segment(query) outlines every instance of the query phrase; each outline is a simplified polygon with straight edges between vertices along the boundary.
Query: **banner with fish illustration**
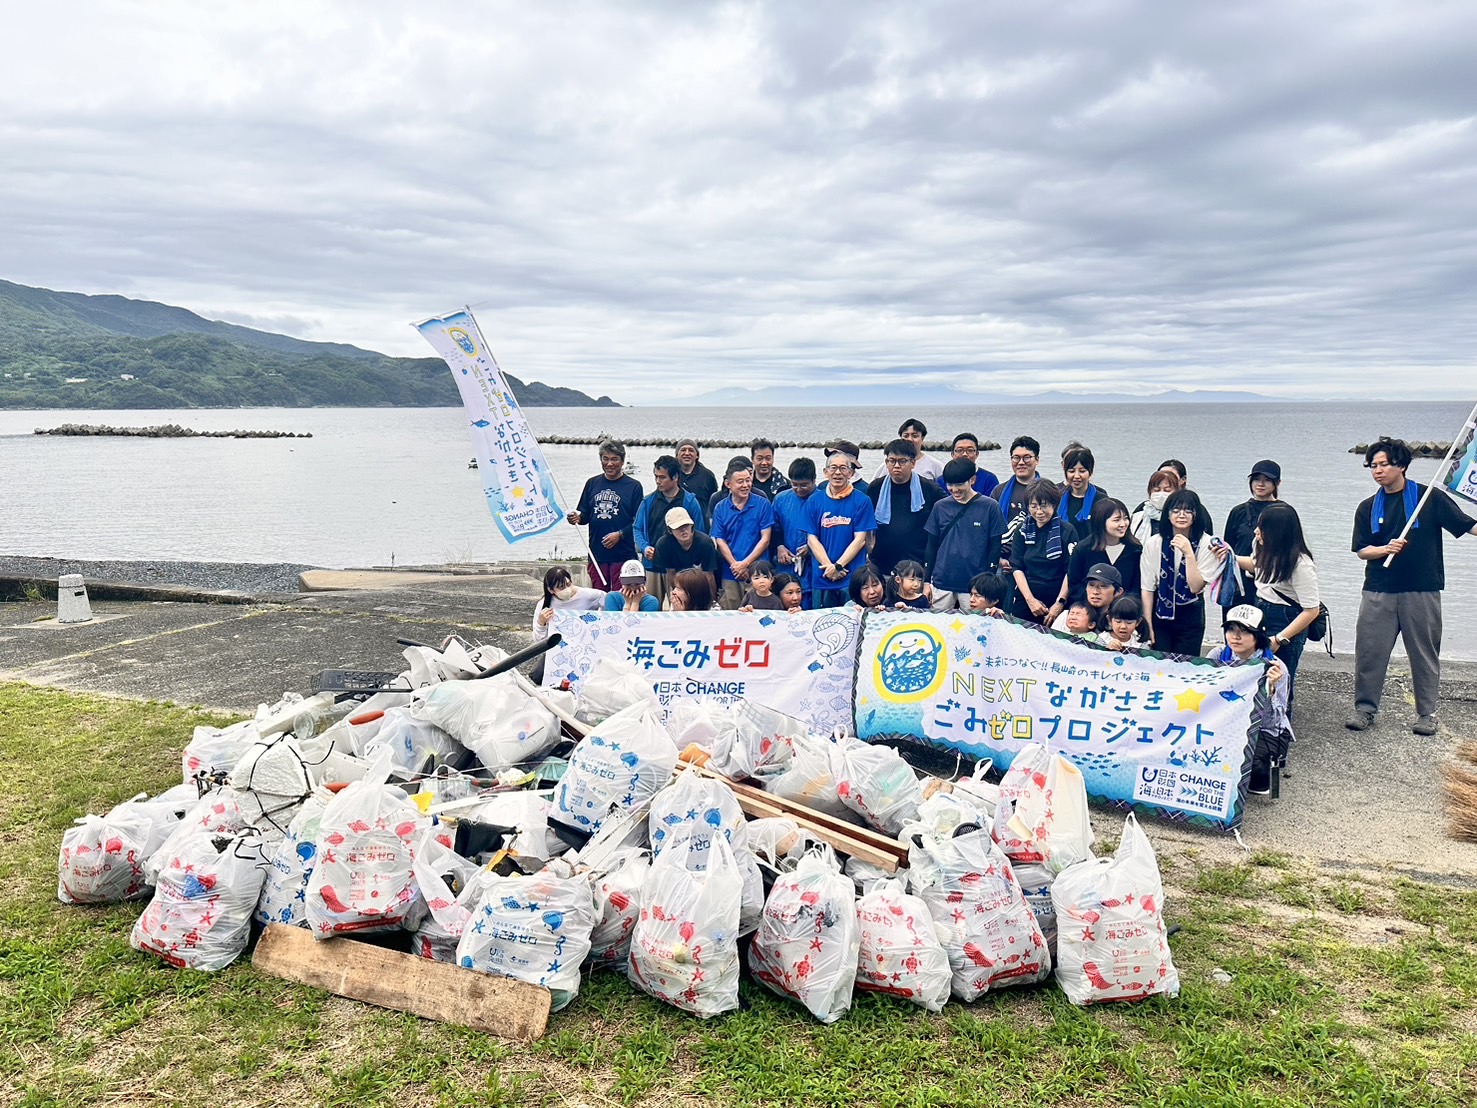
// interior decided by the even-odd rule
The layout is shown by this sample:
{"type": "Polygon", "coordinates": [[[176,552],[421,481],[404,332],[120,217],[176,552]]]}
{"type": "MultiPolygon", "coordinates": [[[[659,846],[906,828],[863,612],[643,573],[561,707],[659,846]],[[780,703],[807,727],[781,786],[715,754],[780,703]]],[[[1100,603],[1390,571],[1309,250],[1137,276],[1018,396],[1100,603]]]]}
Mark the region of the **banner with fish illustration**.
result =
{"type": "Polygon", "coordinates": [[[557,611],[550,628],[562,634],[562,642],[549,653],[545,669],[545,685],[556,685],[567,678],[575,688],[591,675],[602,657],[635,665],[649,680],[664,706],[677,699],[748,701],[797,718],[818,732],[829,733],[836,725],[849,730],[852,717],[852,694],[860,621],[855,608],[796,613],[719,611],[686,613],[628,613],[557,611]]]}
{"type": "Polygon", "coordinates": [[[1450,491],[1470,501],[1477,502],[1477,408],[1474,408],[1455,440],[1448,456],[1447,464],[1439,476],[1439,481],[1450,491]]]}
{"type": "Polygon", "coordinates": [[[464,310],[414,324],[451,369],[466,409],[473,449],[489,508],[503,537],[511,543],[548,531],[565,519],[558,492],[539,445],[469,310],[464,310]]]}
{"type": "Polygon", "coordinates": [[[1090,796],[1123,808],[1144,808],[1178,821],[1220,828],[1239,826],[1255,742],[1253,711],[1265,668],[1260,664],[1221,666],[1206,660],[1177,659],[1148,652],[1114,652],[1011,619],[960,613],[867,613],[862,626],[855,699],[856,733],[862,739],[905,735],[1006,768],[1025,743],[1034,741],[1068,757],[1082,770],[1090,796]]]}

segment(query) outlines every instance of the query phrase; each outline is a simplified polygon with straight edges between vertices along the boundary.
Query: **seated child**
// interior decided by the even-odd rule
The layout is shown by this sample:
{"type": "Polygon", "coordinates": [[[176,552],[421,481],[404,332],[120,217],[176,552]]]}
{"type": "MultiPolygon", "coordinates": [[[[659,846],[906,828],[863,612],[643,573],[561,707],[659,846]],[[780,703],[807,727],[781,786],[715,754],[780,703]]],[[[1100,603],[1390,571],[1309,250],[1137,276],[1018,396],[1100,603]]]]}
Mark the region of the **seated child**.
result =
{"type": "Polygon", "coordinates": [[[772,592],[779,597],[785,611],[790,612],[797,612],[802,610],[803,602],[803,588],[800,581],[792,574],[781,572],[775,577],[772,587],[772,592]]]}
{"type": "Polygon", "coordinates": [[[898,563],[893,572],[893,593],[895,600],[895,607],[900,610],[913,609],[930,610],[930,602],[925,595],[926,572],[921,564],[912,560],[903,560],[898,563]]]}
{"type": "Polygon", "coordinates": [[[1102,646],[1115,650],[1138,649],[1145,645],[1140,633],[1144,630],[1143,610],[1141,603],[1136,597],[1121,596],[1110,606],[1107,628],[1098,634],[1096,641],[1102,646]]]}
{"type": "Polygon", "coordinates": [[[1257,743],[1250,772],[1249,793],[1276,797],[1280,791],[1279,770],[1285,764],[1288,748],[1293,738],[1287,714],[1289,684],[1284,664],[1270,650],[1270,640],[1263,625],[1263,612],[1254,605],[1244,604],[1227,609],[1223,622],[1224,646],[1211,649],[1207,656],[1222,664],[1257,659],[1267,664],[1265,693],[1259,692],[1253,704],[1252,723],[1257,729],[1257,743]]]}
{"type": "Polygon", "coordinates": [[[739,611],[750,612],[756,610],[785,610],[781,599],[772,591],[775,572],[772,564],[764,560],[754,562],[750,569],[750,587],[743,596],[739,611]]]}
{"type": "Polygon", "coordinates": [[[1095,613],[1084,596],[1079,595],[1070,602],[1067,609],[1057,617],[1050,628],[1054,631],[1060,631],[1079,636],[1093,635],[1098,629],[1095,613]]]}
{"type": "Polygon", "coordinates": [[[972,613],[998,616],[1006,614],[1004,608],[1011,591],[1011,581],[1005,573],[997,571],[987,571],[976,575],[970,582],[970,597],[968,609],[972,613]]]}

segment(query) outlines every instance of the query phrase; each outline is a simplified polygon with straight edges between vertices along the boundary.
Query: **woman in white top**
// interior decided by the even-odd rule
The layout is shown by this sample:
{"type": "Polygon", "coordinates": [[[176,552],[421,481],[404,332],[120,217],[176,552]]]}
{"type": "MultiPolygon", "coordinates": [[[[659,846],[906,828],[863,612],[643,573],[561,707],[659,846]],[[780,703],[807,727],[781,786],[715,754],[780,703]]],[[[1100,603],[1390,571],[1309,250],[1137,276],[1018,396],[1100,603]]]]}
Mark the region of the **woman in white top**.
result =
{"type": "Polygon", "coordinates": [[[1169,496],[1183,488],[1184,484],[1178,472],[1172,468],[1166,467],[1152,473],[1147,486],[1147,499],[1134,510],[1130,523],[1130,531],[1140,544],[1146,544],[1151,536],[1157,531],[1169,496]]]}
{"type": "Polygon", "coordinates": [[[1157,531],[1146,540],[1141,560],[1141,596],[1154,650],[1193,657],[1201,655],[1205,630],[1205,591],[1207,583],[1220,574],[1226,555],[1225,543],[1209,534],[1209,517],[1195,492],[1184,488],[1168,496],[1157,531]]]}
{"type": "Polygon", "coordinates": [[[533,632],[535,641],[541,641],[547,638],[554,613],[560,610],[589,611],[601,609],[607,594],[602,590],[575,586],[568,570],[563,567],[554,567],[546,572],[543,584],[544,591],[543,596],[536,606],[533,619],[533,632]]]}
{"type": "Polygon", "coordinates": [[[1307,629],[1318,617],[1321,600],[1318,574],[1296,510],[1277,500],[1263,509],[1255,530],[1252,555],[1237,558],[1242,569],[1253,573],[1256,584],[1256,605],[1264,614],[1271,647],[1288,671],[1290,699],[1299,662],[1307,640],[1307,629]]]}

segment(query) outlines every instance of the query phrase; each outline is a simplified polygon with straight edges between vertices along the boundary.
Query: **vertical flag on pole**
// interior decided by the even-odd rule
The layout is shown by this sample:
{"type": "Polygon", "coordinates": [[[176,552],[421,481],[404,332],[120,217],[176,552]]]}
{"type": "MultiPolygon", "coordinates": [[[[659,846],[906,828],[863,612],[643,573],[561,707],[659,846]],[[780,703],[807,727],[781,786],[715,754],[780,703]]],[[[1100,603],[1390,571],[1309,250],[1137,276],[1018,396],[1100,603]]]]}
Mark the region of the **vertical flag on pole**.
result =
{"type": "Polygon", "coordinates": [[[502,535],[510,543],[546,532],[565,519],[557,489],[537,441],[491,353],[469,308],[413,324],[451,368],[467,413],[471,439],[489,508],[502,535]]]}
{"type": "Polygon", "coordinates": [[[1474,408],[1454,443],[1447,464],[1440,474],[1440,482],[1450,491],[1468,500],[1477,502],[1477,435],[1473,435],[1477,427],[1477,408],[1474,408]]]}

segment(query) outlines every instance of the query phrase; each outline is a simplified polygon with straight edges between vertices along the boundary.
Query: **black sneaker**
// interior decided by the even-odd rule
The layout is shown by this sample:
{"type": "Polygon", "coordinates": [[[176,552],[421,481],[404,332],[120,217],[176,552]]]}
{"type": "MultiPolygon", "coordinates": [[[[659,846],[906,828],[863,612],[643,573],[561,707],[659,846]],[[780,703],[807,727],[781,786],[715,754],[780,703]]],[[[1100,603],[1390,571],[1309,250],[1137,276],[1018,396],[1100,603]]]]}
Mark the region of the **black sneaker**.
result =
{"type": "Polygon", "coordinates": [[[1361,709],[1356,709],[1353,713],[1345,722],[1346,728],[1353,731],[1365,731],[1374,723],[1374,714],[1361,709]]]}

